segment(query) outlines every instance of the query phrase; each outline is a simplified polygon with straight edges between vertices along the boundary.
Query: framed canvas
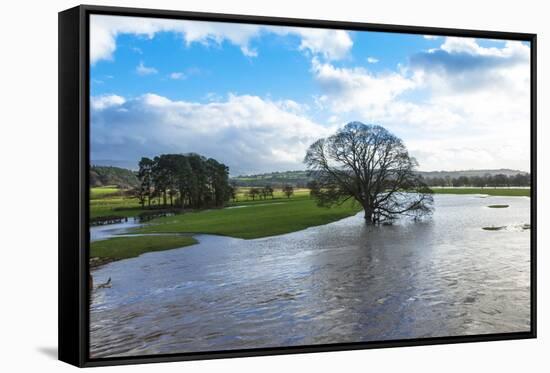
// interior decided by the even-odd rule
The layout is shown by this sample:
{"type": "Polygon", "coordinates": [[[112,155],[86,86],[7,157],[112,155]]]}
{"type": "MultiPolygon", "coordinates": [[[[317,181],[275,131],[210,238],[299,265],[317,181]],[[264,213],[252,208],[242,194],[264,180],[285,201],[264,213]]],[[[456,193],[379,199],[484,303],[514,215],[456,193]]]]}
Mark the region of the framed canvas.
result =
{"type": "Polygon", "coordinates": [[[536,44],[534,34],[109,7],[81,6],[59,12],[59,359],[81,367],[107,365],[531,338],[536,336],[536,44]]]}

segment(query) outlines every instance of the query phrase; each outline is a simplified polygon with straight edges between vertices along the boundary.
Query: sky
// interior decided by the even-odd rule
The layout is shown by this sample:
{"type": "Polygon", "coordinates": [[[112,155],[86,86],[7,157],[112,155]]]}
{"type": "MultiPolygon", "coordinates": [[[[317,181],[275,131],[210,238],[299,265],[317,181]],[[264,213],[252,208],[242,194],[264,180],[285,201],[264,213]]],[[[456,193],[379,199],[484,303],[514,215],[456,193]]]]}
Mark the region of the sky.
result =
{"type": "Polygon", "coordinates": [[[140,158],[162,154],[195,152],[227,164],[232,175],[306,169],[303,160],[308,146],[318,139],[329,136],[350,121],[381,125],[401,138],[423,171],[509,168],[530,171],[530,46],[528,42],[373,32],[97,15],[92,15],[90,22],[90,74],[91,164],[112,164],[135,168],[140,158]]]}

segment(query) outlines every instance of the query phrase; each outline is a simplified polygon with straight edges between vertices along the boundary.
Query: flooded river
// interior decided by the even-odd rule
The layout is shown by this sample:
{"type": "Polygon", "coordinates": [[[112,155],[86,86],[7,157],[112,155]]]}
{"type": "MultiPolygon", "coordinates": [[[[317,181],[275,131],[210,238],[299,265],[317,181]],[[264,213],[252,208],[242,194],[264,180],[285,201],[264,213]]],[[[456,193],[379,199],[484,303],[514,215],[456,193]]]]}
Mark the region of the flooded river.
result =
{"type": "Polygon", "coordinates": [[[366,227],[361,214],[329,224],[275,237],[247,240],[197,234],[199,244],[179,249],[144,254],[139,257],[111,263],[92,272],[96,284],[112,279],[112,288],[94,290],[91,303],[90,348],[91,357],[120,356],[319,344],[443,336],[528,331],[530,310],[530,230],[524,230],[521,225],[530,223],[529,199],[522,197],[481,197],[473,195],[435,195],[435,216],[424,222],[416,223],[404,221],[392,226],[366,227]],[[500,231],[485,231],[482,227],[507,226],[500,231]],[[495,204],[509,205],[509,208],[487,208],[495,204]]]}

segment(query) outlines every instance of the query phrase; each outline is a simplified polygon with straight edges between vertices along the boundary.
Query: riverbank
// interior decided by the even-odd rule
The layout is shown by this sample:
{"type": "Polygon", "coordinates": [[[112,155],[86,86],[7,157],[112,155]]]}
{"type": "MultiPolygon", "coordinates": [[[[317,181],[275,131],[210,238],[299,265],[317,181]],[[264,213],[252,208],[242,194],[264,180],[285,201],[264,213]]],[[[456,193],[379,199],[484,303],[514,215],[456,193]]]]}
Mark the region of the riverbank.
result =
{"type": "Polygon", "coordinates": [[[172,235],[168,236],[145,236],[123,237],[118,237],[92,242],[90,245],[90,267],[97,267],[113,261],[136,257],[146,252],[159,251],[189,246],[199,242],[190,236],[172,235]]]}

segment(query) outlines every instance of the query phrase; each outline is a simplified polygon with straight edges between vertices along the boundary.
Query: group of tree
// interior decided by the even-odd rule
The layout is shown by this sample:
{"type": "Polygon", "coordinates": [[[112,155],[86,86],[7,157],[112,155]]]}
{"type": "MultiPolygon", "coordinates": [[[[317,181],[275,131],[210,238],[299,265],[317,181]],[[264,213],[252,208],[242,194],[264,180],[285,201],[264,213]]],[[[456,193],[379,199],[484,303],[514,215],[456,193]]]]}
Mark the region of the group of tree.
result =
{"type": "Polygon", "coordinates": [[[208,207],[222,207],[230,198],[234,192],[232,187],[229,183],[228,172],[228,167],[212,158],[206,158],[193,152],[188,154],[162,154],[151,159],[145,157],[140,160],[138,173],[139,185],[135,190],[135,194],[138,198],[142,207],[163,206],[198,209],[208,207]]]}
{"type": "Polygon", "coordinates": [[[257,198],[260,199],[267,199],[267,197],[274,198],[274,189],[269,185],[260,188],[256,187],[253,187],[249,189],[245,192],[245,196],[254,200],[257,198]]]}
{"type": "Polygon", "coordinates": [[[475,187],[479,188],[490,187],[496,188],[497,187],[528,187],[531,183],[530,174],[526,173],[518,173],[514,175],[498,174],[494,175],[488,174],[481,176],[461,176],[453,178],[449,176],[445,177],[436,177],[424,178],[425,183],[432,187],[475,187]]]}
{"type": "Polygon", "coordinates": [[[305,188],[311,179],[307,171],[303,170],[301,171],[282,171],[284,172],[277,171],[268,173],[236,176],[232,178],[232,182],[237,186],[242,187],[254,187],[261,188],[267,185],[273,188],[281,189],[287,185],[290,185],[297,188],[305,188]]]}

